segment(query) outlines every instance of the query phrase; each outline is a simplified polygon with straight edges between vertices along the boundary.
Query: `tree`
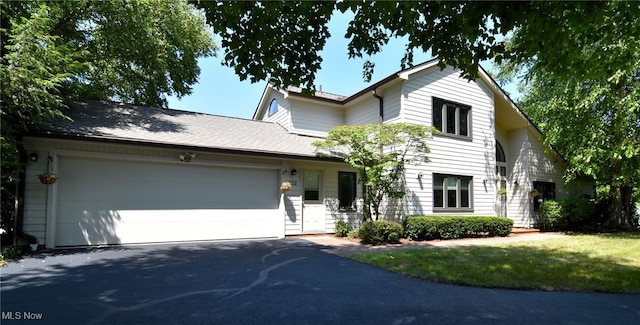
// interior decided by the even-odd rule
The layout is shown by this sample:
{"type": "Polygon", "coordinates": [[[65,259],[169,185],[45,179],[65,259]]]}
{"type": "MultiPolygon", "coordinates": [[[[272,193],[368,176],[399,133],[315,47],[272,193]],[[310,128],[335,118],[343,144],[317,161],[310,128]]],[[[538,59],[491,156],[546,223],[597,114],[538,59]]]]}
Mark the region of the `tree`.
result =
{"type": "MultiPolygon", "coordinates": [[[[221,39],[221,44],[225,51],[224,64],[234,68],[242,80],[249,78],[253,82],[270,79],[276,86],[285,87],[291,85],[313,89],[315,76],[323,59],[318,55],[330,34],[326,26],[332,15],[349,11],[355,14],[344,36],[350,40],[347,51],[350,58],[370,56],[381,51],[383,46],[392,38],[406,38],[405,54],[400,63],[401,68],[412,66],[414,50],[430,51],[434,57],[440,58],[442,68],[446,64],[462,70],[466,77],[473,79],[477,75],[478,63],[487,60],[494,60],[499,64],[504,58],[521,63],[535,56],[540,64],[562,76],[579,75],[604,75],[611,69],[605,64],[591,61],[588,67],[576,54],[587,44],[593,44],[593,55],[611,56],[617,66],[627,67],[637,46],[610,46],[617,41],[639,45],[637,19],[640,15],[640,2],[553,2],[525,1],[512,2],[440,1],[358,1],[312,2],[273,1],[263,2],[219,2],[191,0],[199,7],[205,10],[207,19],[221,39]],[[504,43],[504,36],[518,34],[518,41],[507,49],[504,43]],[[573,38],[567,31],[584,31],[582,38],[573,38]]],[[[363,67],[363,74],[368,81],[371,76],[376,63],[366,60],[363,67]]]]}
{"type": "MultiPolygon", "coordinates": [[[[638,3],[607,3],[608,12],[619,12],[616,20],[604,13],[596,13],[580,28],[560,28],[567,38],[574,41],[558,45],[558,64],[571,69],[573,74],[558,73],[556,67],[533,56],[528,59],[508,60],[501,65],[500,76],[509,78],[518,73],[524,79],[521,88],[525,93],[520,106],[524,111],[539,127],[544,135],[544,141],[558,150],[568,161],[567,180],[586,175],[593,178],[599,189],[609,201],[608,227],[635,228],[639,222],[634,214],[634,201],[640,198],[640,54],[637,50],[640,45],[640,39],[632,35],[640,35],[640,24],[637,17],[627,17],[629,13],[637,11],[638,3]]],[[[529,39],[525,36],[526,28],[515,33],[507,44],[507,51],[512,47],[520,47],[529,39]]],[[[564,27],[572,24],[565,21],[562,12],[545,18],[549,24],[564,27]]]]}
{"type": "Polygon", "coordinates": [[[400,183],[404,174],[405,164],[427,162],[429,149],[426,143],[433,131],[432,127],[402,123],[392,123],[388,124],[370,124],[358,126],[339,126],[330,130],[325,140],[313,142],[317,151],[325,150],[342,157],[346,163],[359,171],[358,183],[365,185],[364,206],[364,221],[371,221],[374,214],[377,221],[380,212],[379,208],[385,197],[396,199],[404,197],[405,193],[400,183]]]}
{"type": "Polygon", "coordinates": [[[7,209],[15,205],[15,185],[17,178],[17,139],[28,127],[49,122],[55,117],[64,117],[65,100],[72,98],[111,99],[153,106],[166,106],[166,96],[175,94],[179,97],[190,93],[192,84],[196,82],[200,71],[197,65],[197,58],[212,55],[215,48],[212,34],[205,21],[203,14],[185,1],[138,0],[97,1],[84,0],[78,1],[0,1],[0,89],[2,164],[2,226],[10,226],[13,211],[7,209]]]}
{"type": "Polygon", "coordinates": [[[613,227],[630,228],[637,226],[637,220],[634,215],[634,192],[640,191],[640,55],[635,60],[637,67],[630,71],[618,71],[612,76],[594,79],[560,78],[533,63],[526,77],[527,91],[520,105],[524,111],[540,128],[544,136],[544,141],[555,148],[567,159],[568,165],[567,178],[570,179],[584,175],[592,177],[610,200],[608,225],[613,227]]]}

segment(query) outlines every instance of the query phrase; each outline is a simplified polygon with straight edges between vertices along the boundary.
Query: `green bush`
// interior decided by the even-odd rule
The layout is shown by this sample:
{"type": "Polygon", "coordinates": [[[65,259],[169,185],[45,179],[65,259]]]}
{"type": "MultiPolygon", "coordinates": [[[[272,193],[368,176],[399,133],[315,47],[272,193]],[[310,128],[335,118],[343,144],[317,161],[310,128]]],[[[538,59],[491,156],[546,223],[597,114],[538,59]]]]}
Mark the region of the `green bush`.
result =
{"type": "Polygon", "coordinates": [[[565,205],[567,224],[568,228],[574,230],[579,230],[587,228],[596,221],[595,214],[596,216],[596,203],[588,199],[574,199],[570,200],[566,200],[566,207],[565,205]]]}
{"type": "Polygon", "coordinates": [[[360,238],[358,237],[359,235],[357,230],[356,230],[352,230],[348,232],[347,237],[348,238],[353,239],[360,238]]]}
{"type": "Polygon", "coordinates": [[[409,239],[414,240],[431,240],[435,239],[439,237],[438,232],[437,226],[438,224],[431,219],[427,219],[426,217],[410,216],[405,219],[404,225],[404,236],[409,239]]]}
{"type": "Polygon", "coordinates": [[[345,237],[350,233],[348,232],[352,231],[351,226],[346,222],[342,220],[335,222],[334,232],[335,231],[336,236],[341,237],[345,237]]]}
{"type": "Polygon", "coordinates": [[[374,221],[372,222],[367,222],[362,225],[359,230],[358,235],[362,243],[376,245],[388,243],[398,243],[400,238],[402,237],[403,231],[402,225],[398,223],[389,221],[374,221]]]}
{"type": "Polygon", "coordinates": [[[404,227],[404,236],[409,239],[416,240],[450,239],[471,237],[484,236],[508,236],[511,232],[513,225],[513,221],[509,219],[496,217],[458,216],[410,216],[405,220],[404,227]]]}
{"type": "Polygon", "coordinates": [[[545,200],[540,206],[539,213],[540,211],[540,228],[543,230],[556,230],[561,229],[566,227],[566,220],[564,211],[563,206],[559,201],[553,200],[545,200]]]}
{"type": "Polygon", "coordinates": [[[597,205],[594,201],[584,198],[578,199],[548,200],[542,203],[540,207],[540,227],[544,230],[584,230],[597,228],[601,221],[598,217],[598,212],[597,205]]]}
{"type": "Polygon", "coordinates": [[[8,247],[3,247],[0,251],[0,265],[4,264],[7,260],[14,259],[21,256],[23,253],[23,248],[18,246],[6,246],[8,247]]]}

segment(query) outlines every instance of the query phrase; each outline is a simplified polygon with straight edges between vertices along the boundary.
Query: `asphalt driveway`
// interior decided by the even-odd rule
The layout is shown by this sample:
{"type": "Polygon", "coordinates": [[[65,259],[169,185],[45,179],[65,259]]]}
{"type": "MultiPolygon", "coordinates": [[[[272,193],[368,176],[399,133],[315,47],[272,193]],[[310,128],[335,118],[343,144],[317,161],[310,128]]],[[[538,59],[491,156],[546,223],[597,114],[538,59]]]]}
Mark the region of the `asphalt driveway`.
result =
{"type": "Polygon", "coordinates": [[[322,251],[327,248],[302,239],[132,246],[62,250],[35,254],[1,268],[1,307],[3,324],[24,322],[42,324],[88,324],[95,323],[132,324],[399,324],[477,323],[636,324],[640,324],[640,295],[525,291],[487,289],[438,284],[401,276],[322,251]]]}

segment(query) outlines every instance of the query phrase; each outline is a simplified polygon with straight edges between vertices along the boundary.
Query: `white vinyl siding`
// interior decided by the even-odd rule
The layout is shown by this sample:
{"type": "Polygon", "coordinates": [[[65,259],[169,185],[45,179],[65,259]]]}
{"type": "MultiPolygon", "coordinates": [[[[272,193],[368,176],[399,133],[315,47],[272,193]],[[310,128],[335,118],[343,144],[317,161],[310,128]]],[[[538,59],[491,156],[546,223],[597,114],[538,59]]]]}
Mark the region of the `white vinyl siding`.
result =
{"type": "Polygon", "coordinates": [[[510,183],[517,181],[519,185],[509,192],[508,197],[509,217],[514,220],[514,227],[529,227],[534,226],[538,216],[533,210],[533,199],[529,194],[532,189],[534,181],[555,183],[556,198],[560,199],[568,196],[564,183],[563,176],[564,166],[561,159],[546,153],[543,145],[535,134],[524,127],[508,133],[507,159],[509,168],[511,172],[510,183]]]}
{"type": "Polygon", "coordinates": [[[265,102],[265,106],[263,112],[263,116],[261,120],[276,123],[288,130],[291,128],[290,122],[291,106],[289,100],[284,98],[284,97],[281,93],[273,91],[270,98],[265,102]],[[269,112],[271,103],[274,99],[278,102],[278,109],[275,113],[270,115],[269,112]]]}
{"type": "Polygon", "coordinates": [[[295,235],[301,233],[302,225],[302,195],[301,182],[299,177],[284,178],[291,182],[292,186],[291,190],[284,193],[284,200],[285,214],[284,219],[285,235],[295,235]]]}
{"type": "Polygon", "coordinates": [[[323,137],[327,135],[327,134],[333,127],[344,124],[344,116],[342,107],[327,106],[311,103],[304,101],[291,102],[295,105],[295,109],[291,111],[291,123],[292,127],[290,132],[300,134],[323,137]]]}
{"type": "Polygon", "coordinates": [[[371,95],[365,95],[366,97],[361,100],[359,100],[355,103],[350,103],[346,106],[345,111],[345,125],[361,125],[379,122],[379,100],[371,95]]]}
{"type": "Polygon", "coordinates": [[[401,109],[402,87],[401,83],[385,90],[382,95],[384,99],[384,122],[394,122],[400,120],[401,109]]]}
{"type": "MultiPolygon", "coordinates": [[[[41,184],[37,175],[47,170],[47,159],[49,152],[45,150],[35,150],[39,158],[37,162],[27,161],[27,167],[25,177],[25,195],[24,218],[23,229],[25,233],[35,236],[38,240],[38,244],[45,244],[47,205],[46,203],[49,190],[51,190],[51,186],[41,184]]],[[[51,163],[50,170],[53,171],[55,166],[51,163]]]]}
{"type": "Polygon", "coordinates": [[[405,214],[434,214],[432,174],[462,175],[473,177],[473,212],[460,212],[461,215],[495,215],[495,190],[491,184],[482,180],[495,178],[494,120],[493,94],[482,81],[470,82],[459,77],[459,73],[449,67],[441,71],[436,67],[414,74],[405,83],[403,89],[403,102],[402,121],[432,126],[432,107],[433,97],[439,98],[470,106],[472,119],[469,139],[463,139],[436,135],[429,143],[431,151],[428,155],[431,162],[417,166],[407,166],[405,184],[409,190],[405,200],[405,214]],[[417,177],[421,172],[424,177],[417,177]]]}
{"type": "Polygon", "coordinates": [[[513,220],[515,227],[528,227],[533,223],[533,219],[531,215],[532,209],[531,199],[528,194],[531,188],[530,169],[530,163],[528,159],[529,145],[528,143],[529,139],[527,130],[524,128],[511,131],[507,133],[508,139],[505,149],[507,156],[507,162],[511,183],[517,180],[519,184],[518,188],[509,192],[507,198],[508,205],[507,210],[508,217],[513,220]]]}

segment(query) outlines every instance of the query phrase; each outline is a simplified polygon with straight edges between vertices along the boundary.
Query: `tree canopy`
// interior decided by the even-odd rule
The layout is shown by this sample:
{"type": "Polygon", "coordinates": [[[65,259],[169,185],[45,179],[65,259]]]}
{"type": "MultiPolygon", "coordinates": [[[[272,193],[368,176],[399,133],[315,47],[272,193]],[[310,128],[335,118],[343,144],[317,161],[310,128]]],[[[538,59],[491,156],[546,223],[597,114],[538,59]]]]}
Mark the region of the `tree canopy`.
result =
{"type": "Polygon", "coordinates": [[[215,48],[213,35],[202,14],[185,1],[143,0],[92,1],[88,0],[41,1],[0,1],[0,8],[0,140],[2,147],[2,228],[10,231],[15,208],[15,187],[18,171],[17,138],[30,126],[48,122],[54,117],[64,116],[65,99],[74,97],[117,100],[138,104],[166,107],[166,96],[175,94],[179,97],[189,94],[200,73],[197,58],[213,55],[215,48]]]}
{"type": "MultiPolygon", "coordinates": [[[[557,61],[553,66],[535,56],[502,62],[500,75],[510,77],[516,74],[522,77],[524,97],[519,105],[539,127],[544,135],[544,141],[555,148],[567,159],[568,168],[566,176],[570,179],[586,175],[593,178],[599,187],[599,193],[610,201],[608,225],[627,228],[636,226],[638,221],[634,213],[634,193],[640,200],[640,54],[637,50],[640,46],[640,16],[630,14],[638,11],[639,3],[610,2],[605,4],[606,11],[591,12],[588,23],[578,24],[565,21],[565,14],[561,12],[545,18],[549,23],[558,26],[567,39],[572,41],[557,45],[557,61]],[[558,66],[569,68],[572,73],[557,73],[558,66]]],[[[506,49],[524,46],[526,28],[517,31],[507,43],[506,49]]]]}
{"type": "Polygon", "coordinates": [[[539,65],[533,59],[525,76],[525,93],[520,105],[525,112],[540,128],[544,136],[544,141],[555,148],[567,159],[568,167],[566,176],[570,179],[583,176],[592,177],[600,188],[600,193],[611,200],[608,225],[630,228],[638,224],[633,212],[633,194],[640,192],[640,54],[633,60],[637,65],[629,70],[618,69],[613,74],[590,78],[579,77],[571,78],[560,78],[539,65]]]}
{"type": "Polygon", "coordinates": [[[166,106],[166,96],[174,94],[178,96],[188,95],[200,72],[197,62],[197,58],[212,55],[215,49],[213,35],[206,25],[204,17],[185,1],[146,0],[142,1],[119,0],[115,1],[84,1],[3,1],[0,6],[2,16],[0,69],[2,118],[2,129],[5,134],[16,128],[24,128],[25,124],[47,120],[60,113],[57,109],[61,107],[63,98],[69,96],[119,100],[127,102],[157,106],[166,106]]]}
{"type": "MultiPolygon", "coordinates": [[[[350,11],[355,14],[344,36],[348,39],[348,57],[368,57],[379,52],[390,39],[398,37],[406,39],[405,54],[399,65],[403,68],[412,66],[414,50],[430,51],[445,64],[461,69],[468,78],[476,77],[479,63],[486,60],[495,60],[498,64],[505,58],[522,64],[535,56],[537,64],[564,76],[596,76],[611,73],[611,66],[593,60],[599,57],[609,57],[609,62],[623,69],[628,67],[640,40],[634,36],[639,34],[637,20],[640,15],[640,2],[547,2],[529,1],[507,2],[445,1],[362,1],[306,2],[275,1],[261,2],[218,2],[192,0],[196,5],[205,10],[207,19],[221,39],[225,64],[234,68],[240,78],[253,81],[270,80],[276,85],[285,87],[292,85],[313,89],[315,76],[323,59],[318,55],[330,34],[326,26],[333,14],[350,11]],[[588,44],[592,50],[590,59],[577,54],[588,44]],[[505,36],[517,35],[517,39],[508,49],[505,45],[505,36]],[[577,38],[567,31],[580,31],[581,37],[577,38]]],[[[365,79],[371,77],[376,62],[366,60],[363,67],[365,79]]]]}
{"type": "Polygon", "coordinates": [[[379,208],[385,198],[402,198],[405,194],[402,184],[405,164],[427,162],[429,149],[427,142],[431,136],[433,129],[427,126],[402,123],[391,123],[387,124],[372,124],[353,126],[339,126],[330,130],[325,140],[313,142],[318,151],[328,151],[343,157],[344,161],[359,171],[358,183],[365,185],[364,204],[364,221],[371,221],[373,215],[377,219],[380,213],[379,208]]]}

